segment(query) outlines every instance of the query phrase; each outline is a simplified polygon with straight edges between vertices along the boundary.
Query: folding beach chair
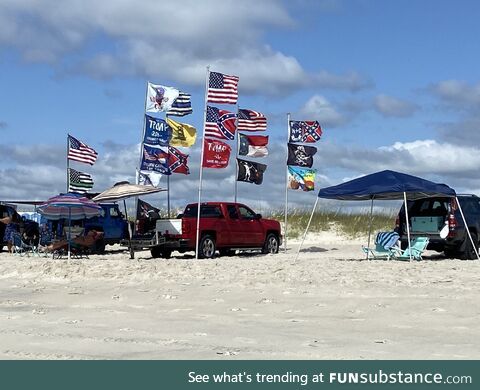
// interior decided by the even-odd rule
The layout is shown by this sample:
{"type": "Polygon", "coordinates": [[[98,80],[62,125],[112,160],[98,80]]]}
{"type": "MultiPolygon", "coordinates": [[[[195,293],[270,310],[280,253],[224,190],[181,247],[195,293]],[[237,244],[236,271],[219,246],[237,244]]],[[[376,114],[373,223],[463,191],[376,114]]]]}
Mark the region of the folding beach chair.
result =
{"type": "Polygon", "coordinates": [[[411,258],[415,260],[422,260],[422,254],[426,249],[428,245],[429,241],[429,237],[417,237],[411,242],[410,249],[408,247],[402,252],[398,253],[393,257],[400,260],[410,260],[410,252],[411,254],[411,258]]]}
{"type": "Polygon", "coordinates": [[[367,254],[369,258],[378,259],[389,260],[395,257],[398,253],[399,249],[396,245],[400,237],[398,233],[393,231],[394,232],[379,232],[375,239],[375,248],[369,248],[362,246],[363,252],[367,254]]]}
{"type": "Polygon", "coordinates": [[[28,244],[23,241],[22,238],[21,234],[19,232],[15,231],[16,232],[12,232],[13,253],[21,256],[25,255],[29,256],[30,252],[31,253],[35,255],[38,255],[36,247],[32,244],[28,244]]]}

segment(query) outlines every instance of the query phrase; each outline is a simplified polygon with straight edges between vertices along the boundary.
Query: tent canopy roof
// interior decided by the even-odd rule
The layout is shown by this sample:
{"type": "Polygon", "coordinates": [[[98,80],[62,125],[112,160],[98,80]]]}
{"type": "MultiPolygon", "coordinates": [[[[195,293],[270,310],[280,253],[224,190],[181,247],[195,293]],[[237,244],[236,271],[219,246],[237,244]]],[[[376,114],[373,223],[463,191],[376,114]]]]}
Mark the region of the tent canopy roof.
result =
{"type": "Polygon", "coordinates": [[[318,194],[318,197],[322,198],[344,200],[362,200],[379,199],[386,200],[403,199],[405,192],[409,200],[422,198],[442,196],[447,197],[455,197],[456,193],[452,188],[444,184],[439,184],[414,176],[389,170],[385,170],[368,175],[334,186],[321,189],[318,194]]]}

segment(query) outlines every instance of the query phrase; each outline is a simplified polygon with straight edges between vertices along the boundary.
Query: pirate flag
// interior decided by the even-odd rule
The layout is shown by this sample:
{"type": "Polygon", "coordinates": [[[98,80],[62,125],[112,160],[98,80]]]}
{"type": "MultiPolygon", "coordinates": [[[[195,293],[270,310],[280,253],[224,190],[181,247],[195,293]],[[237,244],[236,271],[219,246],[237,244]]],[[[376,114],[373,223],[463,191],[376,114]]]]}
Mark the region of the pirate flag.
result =
{"type": "Polygon", "coordinates": [[[313,164],[313,156],[317,153],[317,148],[311,146],[307,146],[288,143],[288,156],[287,165],[306,167],[311,168],[313,164]]]}
{"type": "Polygon", "coordinates": [[[144,201],[140,199],[138,199],[137,210],[137,220],[143,218],[158,218],[159,216],[160,211],[159,209],[144,201]]]}
{"type": "Polygon", "coordinates": [[[238,174],[237,181],[243,181],[251,183],[254,183],[258,185],[262,184],[263,180],[263,174],[267,168],[267,165],[244,160],[237,158],[238,170],[238,174]]]}

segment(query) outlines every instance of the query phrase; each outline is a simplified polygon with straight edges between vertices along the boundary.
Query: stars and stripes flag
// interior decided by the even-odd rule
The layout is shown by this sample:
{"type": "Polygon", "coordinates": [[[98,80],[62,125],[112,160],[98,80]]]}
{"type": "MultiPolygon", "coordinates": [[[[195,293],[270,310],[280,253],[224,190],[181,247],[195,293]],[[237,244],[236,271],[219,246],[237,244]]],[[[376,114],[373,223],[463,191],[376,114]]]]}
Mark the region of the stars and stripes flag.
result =
{"type": "Polygon", "coordinates": [[[244,109],[239,109],[238,114],[238,119],[237,124],[238,130],[245,131],[265,131],[267,127],[267,121],[265,116],[261,113],[256,111],[244,109]]]}
{"type": "Polygon", "coordinates": [[[87,192],[93,187],[94,183],[91,176],[89,174],[75,170],[76,169],[69,168],[69,192],[71,192],[83,194],[87,192]]]}
{"type": "Polygon", "coordinates": [[[206,120],[205,127],[205,136],[214,137],[224,139],[234,140],[235,136],[236,126],[236,122],[237,114],[224,110],[219,109],[211,106],[207,106],[206,120]]]}
{"type": "Polygon", "coordinates": [[[289,142],[314,143],[320,140],[322,134],[322,130],[320,125],[318,121],[289,121],[290,129],[290,135],[289,142]]]}
{"type": "Polygon", "coordinates": [[[236,104],[238,97],[238,84],[239,78],[236,76],[231,76],[216,72],[210,72],[208,89],[207,94],[207,102],[217,103],[236,104]]]}
{"type": "Polygon", "coordinates": [[[173,103],[171,108],[166,112],[167,115],[176,116],[184,116],[193,113],[191,102],[191,95],[187,93],[180,92],[178,96],[173,103]]]}
{"type": "Polygon", "coordinates": [[[97,159],[98,153],[92,148],[83,143],[72,136],[68,134],[68,154],[67,156],[69,160],[72,160],[93,165],[97,159]]]}

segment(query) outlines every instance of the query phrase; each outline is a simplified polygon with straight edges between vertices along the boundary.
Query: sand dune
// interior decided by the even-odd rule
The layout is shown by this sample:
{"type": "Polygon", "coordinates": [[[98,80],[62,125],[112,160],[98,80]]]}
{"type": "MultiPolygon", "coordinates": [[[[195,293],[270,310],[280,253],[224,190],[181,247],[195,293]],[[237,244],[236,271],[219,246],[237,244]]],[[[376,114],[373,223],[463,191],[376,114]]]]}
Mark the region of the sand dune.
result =
{"type": "Polygon", "coordinates": [[[365,240],[347,240],[330,232],[309,236],[297,263],[292,263],[299,242],[289,240],[290,251],[276,255],[245,255],[197,261],[190,255],[178,255],[169,260],[151,259],[149,252],[138,252],[135,260],[130,260],[127,252],[118,249],[103,256],[96,255],[84,260],[57,260],[0,254],[0,358],[5,359],[479,359],[480,265],[477,261],[447,260],[431,251],[422,262],[366,261],[359,247],[365,240]]]}

